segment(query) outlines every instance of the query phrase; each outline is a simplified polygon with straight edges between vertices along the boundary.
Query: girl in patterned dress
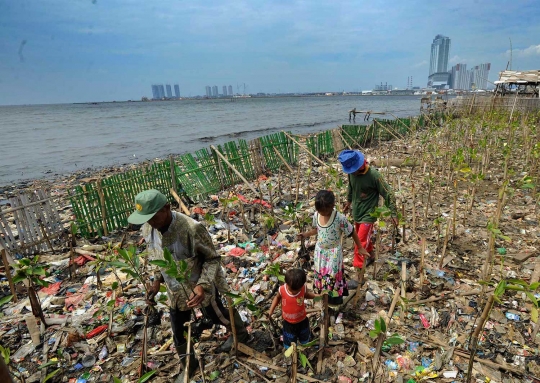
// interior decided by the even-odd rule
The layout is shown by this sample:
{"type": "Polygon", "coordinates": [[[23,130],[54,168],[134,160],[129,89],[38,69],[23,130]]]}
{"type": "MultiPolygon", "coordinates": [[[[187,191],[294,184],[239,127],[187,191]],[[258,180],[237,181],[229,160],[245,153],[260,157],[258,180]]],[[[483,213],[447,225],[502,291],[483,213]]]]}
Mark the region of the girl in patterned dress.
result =
{"type": "Polygon", "coordinates": [[[343,294],[346,287],[346,282],[344,276],[344,272],[343,255],[341,243],[341,234],[352,237],[361,254],[369,255],[365,249],[361,245],[359,238],[352,225],[344,215],[334,209],[335,205],[335,197],[332,191],[322,190],[317,193],[315,200],[315,204],[316,212],[313,218],[313,229],[298,235],[300,239],[309,237],[313,235],[317,234],[317,241],[314,254],[314,266],[313,268],[315,273],[314,286],[320,294],[323,290],[332,291],[338,294],[329,294],[329,304],[338,305],[343,302],[343,294]]]}

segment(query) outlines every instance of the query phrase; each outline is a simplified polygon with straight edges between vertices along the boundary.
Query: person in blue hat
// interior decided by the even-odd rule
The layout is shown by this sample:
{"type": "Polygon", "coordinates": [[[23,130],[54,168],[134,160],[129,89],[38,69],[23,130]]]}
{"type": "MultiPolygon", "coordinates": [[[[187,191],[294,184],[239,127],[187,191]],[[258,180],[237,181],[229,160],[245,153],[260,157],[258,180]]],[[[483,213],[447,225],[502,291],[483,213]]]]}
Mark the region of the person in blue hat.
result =
{"type": "Polygon", "coordinates": [[[390,209],[392,218],[396,227],[398,223],[394,191],[377,170],[369,166],[365,158],[364,154],[356,150],[344,150],[339,154],[338,159],[342,166],[343,170],[348,176],[348,188],[347,201],[343,207],[343,212],[346,213],[351,208],[354,221],[355,230],[363,247],[370,253],[370,257],[366,261],[356,245],[355,245],[353,264],[354,267],[361,268],[372,263],[374,259],[373,249],[374,247],[372,239],[373,227],[376,218],[370,215],[377,209],[379,202],[379,196],[383,196],[385,205],[390,209]]]}

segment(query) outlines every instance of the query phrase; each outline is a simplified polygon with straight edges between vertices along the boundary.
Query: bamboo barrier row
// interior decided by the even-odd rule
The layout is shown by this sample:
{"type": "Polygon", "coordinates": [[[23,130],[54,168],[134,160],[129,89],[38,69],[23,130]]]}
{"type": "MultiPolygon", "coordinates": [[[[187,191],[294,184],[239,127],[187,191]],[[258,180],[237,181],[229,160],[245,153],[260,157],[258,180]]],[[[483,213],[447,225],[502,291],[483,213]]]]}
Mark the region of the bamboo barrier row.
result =
{"type": "Polygon", "coordinates": [[[299,151],[307,149],[315,159],[334,154],[345,148],[356,148],[406,135],[414,127],[419,129],[424,128],[427,122],[424,116],[416,118],[405,118],[394,120],[378,119],[371,125],[344,125],[340,128],[324,131],[307,137],[304,145],[298,143],[299,137],[285,132],[281,132],[260,137],[248,142],[242,139],[203,149],[159,162],[114,175],[75,187],[71,192],[70,198],[80,234],[85,237],[103,235],[128,225],[127,218],[133,210],[134,197],[140,192],[147,189],[156,189],[165,194],[170,202],[174,201],[171,189],[181,196],[197,201],[239,183],[254,179],[266,172],[274,172],[285,165],[288,169],[297,164],[299,151]]]}

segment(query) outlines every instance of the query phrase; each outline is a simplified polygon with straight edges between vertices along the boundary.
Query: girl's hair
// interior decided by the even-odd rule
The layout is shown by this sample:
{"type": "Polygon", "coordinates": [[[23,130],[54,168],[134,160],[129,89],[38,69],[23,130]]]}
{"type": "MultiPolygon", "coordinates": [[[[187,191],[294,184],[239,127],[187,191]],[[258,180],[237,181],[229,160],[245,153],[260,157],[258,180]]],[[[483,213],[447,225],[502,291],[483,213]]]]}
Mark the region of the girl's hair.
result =
{"type": "Polygon", "coordinates": [[[315,207],[317,211],[333,206],[335,203],[335,197],[332,191],[326,190],[320,190],[317,194],[315,198],[315,207]]]}
{"type": "Polygon", "coordinates": [[[299,290],[306,282],[306,278],[307,280],[306,274],[304,270],[299,268],[292,268],[294,269],[289,269],[285,274],[285,281],[288,286],[293,290],[299,290]]]}

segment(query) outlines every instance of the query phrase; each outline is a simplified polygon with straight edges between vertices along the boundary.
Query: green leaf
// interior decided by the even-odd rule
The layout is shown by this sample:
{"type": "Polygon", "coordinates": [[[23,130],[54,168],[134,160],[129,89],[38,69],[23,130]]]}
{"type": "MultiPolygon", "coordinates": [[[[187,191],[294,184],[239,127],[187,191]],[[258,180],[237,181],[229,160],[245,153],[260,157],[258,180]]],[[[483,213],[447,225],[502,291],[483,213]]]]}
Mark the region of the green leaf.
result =
{"type": "Polygon", "coordinates": [[[36,267],[31,271],[36,275],[40,275],[45,276],[46,274],[46,270],[42,267],[36,267]]]}
{"type": "Polygon", "coordinates": [[[216,370],[212,372],[208,377],[209,380],[212,381],[219,377],[220,373],[220,371],[216,370]]]}
{"type": "Polygon", "coordinates": [[[374,323],[374,327],[376,331],[381,332],[381,329],[380,318],[376,318],[378,319],[375,319],[374,323]]]}
{"type": "Polygon", "coordinates": [[[504,293],[506,289],[506,282],[507,281],[503,280],[501,281],[500,281],[495,290],[494,293],[493,293],[496,298],[501,298],[504,293]]]}
{"type": "Polygon", "coordinates": [[[381,318],[380,319],[380,323],[381,331],[382,333],[386,333],[386,325],[385,321],[381,318]]]}
{"type": "Polygon", "coordinates": [[[143,383],[147,381],[155,374],[156,374],[157,370],[151,370],[139,378],[138,383],[143,383]]]}
{"type": "Polygon", "coordinates": [[[54,365],[58,363],[57,361],[48,361],[48,362],[43,364],[38,367],[39,371],[40,370],[49,366],[54,365]]]}
{"type": "Polygon", "coordinates": [[[257,312],[259,309],[259,307],[253,304],[250,303],[245,306],[249,309],[249,310],[253,312],[257,312]]]}
{"type": "Polygon", "coordinates": [[[532,307],[531,314],[531,321],[535,323],[538,323],[538,319],[539,315],[538,310],[536,307],[532,307]]]}
{"type": "Polygon", "coordinates": [[[7,303],[11,301],[13,297],[13,295],[7,295],[0,299],[0,307],[7,303]]]}
{"type": "Polygon", "coordinates": [[[380,333],[381,332],[376,330],[372,330],[369,332],[369,336],[372,338],[377,338],[380,333]]]}
{"type": "Polygon", "coordinates": [[[163,251],[163,256],[165,260],[169,263],[174,263],[172,255],[169,249],[167,248],[166,247],[163,251]]]}
{"type": "Polygon", "coordinates": [[[50,379],[60,372],[63,369],[59,368],[47,375],[43,381],[43,383],[47,382],[50,379]]]}
{"type": "Polygon", "coordinates": [[[527,288],[529,287],[529,284],[526,282],[522,280],[518,279],[510,279],[506,282],[508,283],[517,284],[515,285],[520,285],[527,288]]]}
{"type": "Polygon", "coordinates": [[[123,268],[122,270],[121,268],[121,271],[131,276],[136,279],[138,279],[138,275],[132,270],[127,268],[123,268]]]}
{"type": "Polygon", "coordinates": [[[308,359],[305,354],[301,353],[299,353],[299,356],[300,362],[303,368],[306,368],[306,366],[309,362],[308,359]]]}
{"type": "Polygon", "coordinates": [[[405,342],[405,340],[398,336],[393,336],[388,338],[387,338],[384,343],[388,345],[396,345],[401,344],[405,342]]]}
{"type": "Polygon", "coordinates": [[[538,289],[539,285],[540,287],[540,282],[536,282],[529,285],[529,290],[533,291],[537,289],[538,289]]]}
{"type": "Polygon", "coordinates": [[[538,307],[538,302],[534,295],[530,292],[526,291],[525,294],[528,296],[532,303],[533,303],[534,307],[538,307]]]}
{"type": "Polygon", "coordinates": [[[29,266],[31,262],[30,260],[26,258],[21,258],[23,259],[19,260],[19,264],[25,266],[29,266]]]}
{"type": "Polygon", "coordinates": [[[113,383],[122,383],[122,382],[119,378],[115,377],[113,377],[113,383]]]}
{"type": "Polygon", "coordinates": [[[278,275],[278,277],[277,277],[280,282],[285,282],[285,276],[283,275],[278,275]]]}
{"type": "Polygon", "coordinates": [[[169,265],[169,263],[164,260],[154,260],[149,262],[150,264],[155,265],[162,268],[167,268],[169,265]]]}
{"type": "Polygon", "coordinates": [[[129,267],[129,265],[127,263],[118,261],[112,261],[108,263],[110,264],[109,265],[114,267],[123,268],[129,267]]]}
{"type": "Polygon", "coordinates": [[[22,281],[28,278],[23,274],[16,274],[13,278],[13,283],[17,283],[22,281]]]}
{"type": "Polygon", "coordinates": [[[114,306],[115,302],[115,300],[109,300],[107,303],[107,307],[109,307],[109,308],[114,306]]]}
{"type": "Polygon", "coordinates": [[[117,281],[116,281],[114,283],[113,281],[111,288],[113,289],[111,290],[115,290],[117,289],[119,285],[117,281]]]}
{"type": "Polygon", "coordinates": [[[305,349],[306,348],[314,346],[318,344],[319,344],[320,340],[319,339],[315,339],[305,344],[300,345],[300,347],[305,349]]]}
{"type": "Polygon", "coordinates": [[[165,285],[160,285],[160,287],[159,291],[162,293],[167,292],[167,289],[165,285]]]}

